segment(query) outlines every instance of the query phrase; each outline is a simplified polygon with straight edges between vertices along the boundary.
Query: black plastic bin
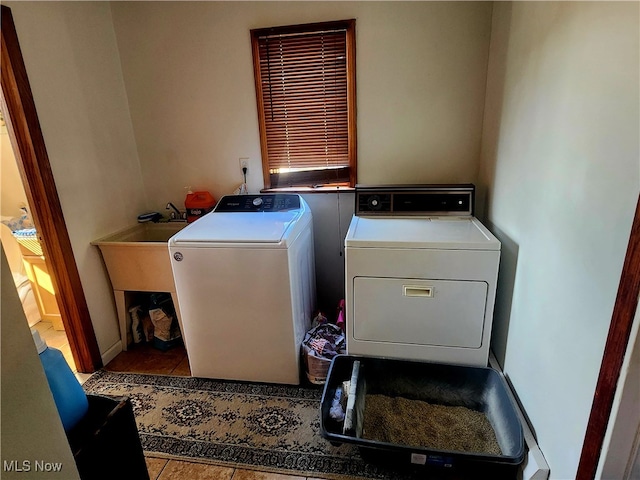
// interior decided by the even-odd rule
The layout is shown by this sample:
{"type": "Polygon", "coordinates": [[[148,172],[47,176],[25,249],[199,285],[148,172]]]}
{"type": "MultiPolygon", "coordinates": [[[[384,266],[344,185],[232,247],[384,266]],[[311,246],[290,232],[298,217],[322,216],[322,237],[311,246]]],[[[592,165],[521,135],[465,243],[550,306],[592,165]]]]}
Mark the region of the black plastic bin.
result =
{"type": "MultiPolygon", "coordinates": [[[[440,364],[371,357],[339,355],[331,363],[323,393],[321,405],[321,435],[334,444],[348,443],[358,445],[360,454],[365,461],[419,474],[420,478],[492,478],[509,479],[516,478],[525,456],[525,447],[522,427],[514,405],[508,394],[508,386],[500,373],[490,368],[440,364]],[[502,454],[487,454],[474,452],[438,450],[422,446],[412,446],[399,443],[388,443],[362,438],[366,394],[379,394],[391,397],[400,397],[439,405],[461,407],[484,413],[492,427],[502,454]],[[352,413],[353,428],[345,433],[343,429],[344,423],[331,419],[329,412],[337,388],[341,390],[343,382],[351,380],[355,361],[359,362],[356,391],[351,390],[351,396],[355,398],[355,408],[347,414],[347,423],[352,413]]],[[[415,423],[408,419],[412,429],[415,423]]]]}
{"type": "Polygon", "coordinates": [[[98,395],[88,395],[89,408],[87,413],[74,428],[69,431],[67,435],[76,463],[80,476],[83,480],[119,479],[138,480],[150,480],[130,400],[126,398],[117,398],[98,395]]]}

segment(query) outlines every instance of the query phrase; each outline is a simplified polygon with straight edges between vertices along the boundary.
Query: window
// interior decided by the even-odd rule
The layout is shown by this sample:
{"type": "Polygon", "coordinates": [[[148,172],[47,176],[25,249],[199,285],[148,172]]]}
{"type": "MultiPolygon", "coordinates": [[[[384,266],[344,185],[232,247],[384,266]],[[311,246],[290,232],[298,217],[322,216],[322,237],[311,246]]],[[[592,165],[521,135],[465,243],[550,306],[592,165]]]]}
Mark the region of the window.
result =
{"type": "Polygon", "coordinates": [[[305,186],[355,185],[356,161],[355,80],[355,20],[341,21],[251,30],[263,167],[266,188],[305,186]]]}

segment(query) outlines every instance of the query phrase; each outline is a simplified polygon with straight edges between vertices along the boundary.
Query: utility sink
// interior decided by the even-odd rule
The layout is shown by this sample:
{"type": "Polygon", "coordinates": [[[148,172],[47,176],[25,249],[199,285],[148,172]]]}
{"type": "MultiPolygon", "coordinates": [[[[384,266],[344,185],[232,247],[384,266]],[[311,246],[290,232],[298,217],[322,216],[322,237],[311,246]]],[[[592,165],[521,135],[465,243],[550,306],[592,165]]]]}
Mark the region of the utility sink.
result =
{"type": "Polygon", "coordinates": [[[119,231],[92,242],[92,245],[102,246],[107,244],[118,243],[128,243],[149,242],[162,243],[166,244],[171,237],[185,227],[188,223],[184,222],[164,222],[162,223],[140,223],[134,226],[119,231]]]}
{"type": "Polygon", "coordinates": [[[119,231],[90,243],[99,247],[109,274],[113,289],[127,291],[166,292],[173,292],[175,289],[169,256],[168,243],[169,238],[186,226],[186,222],[167,222],[163,223],[142,223],[119,231]]]}
{"type": "Polygon", "coordinates": [[[100,250],[111,281],[118,313],[123,350],[127,350],[130,318],[128,312],[131,295],[127,292],[167,292],[171,294],[180,325],[181,320],[169,254],[168,240],[188,224],[185,222],[164,222],[162,223],[142,223],[116,232],[91,242],[91,245],[97,246],[100,250]]]}

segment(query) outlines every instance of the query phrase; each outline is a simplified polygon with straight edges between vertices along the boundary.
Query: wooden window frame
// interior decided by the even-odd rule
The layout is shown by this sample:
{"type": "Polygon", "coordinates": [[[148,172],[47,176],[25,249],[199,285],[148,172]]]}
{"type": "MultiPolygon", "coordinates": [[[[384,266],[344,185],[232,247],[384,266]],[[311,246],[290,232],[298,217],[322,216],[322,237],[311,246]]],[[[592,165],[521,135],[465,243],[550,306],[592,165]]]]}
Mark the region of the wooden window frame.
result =
{"type": "Polygon", "coordinates": [[[251,29],[251,36],[256,94],[258,114],[262,161],[265,190],[281,188],[327,187],[337,187],[341,186],[354,187],[356,183],[357,134],[356,121],[356,88],[355,45],[355,19],[256,29],[251,29]],[[323,170],[317,175],[312,172],[301,172],[282,174],[275,178],[279,178],[278,185],[273,185],[269,160],[268,139],[265,115],[266,110],[263,101],[263,80],[260,65],[260,39],[268,36],[306,34],[339,29],[346,31],[346,71],[347,137],[347,152],[348,174],[343,181],[337,182],[327,181],[325,177],[328,170],[323,170]]]}

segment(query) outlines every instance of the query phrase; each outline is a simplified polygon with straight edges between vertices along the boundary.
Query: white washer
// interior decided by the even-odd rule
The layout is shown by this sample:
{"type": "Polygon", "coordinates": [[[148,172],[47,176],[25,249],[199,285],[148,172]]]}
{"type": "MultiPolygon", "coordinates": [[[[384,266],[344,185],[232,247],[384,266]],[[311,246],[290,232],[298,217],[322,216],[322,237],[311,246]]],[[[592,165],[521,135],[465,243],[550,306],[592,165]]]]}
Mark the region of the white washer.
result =
{"type": "Polygon", "coordinates": [[[183,335],[192,375],[198,377],[292,384],[300,384],[300,346],[305,333],[309,329],[315,302],[315,277],[312,216],[309,207],[298,194],[266,194],[229,196],[222,197],[214,210],[186,227],[169,240],[169,250],[182,321],[183,335]]]}
{"type": "Polygon", "coordinates": [[[456,364],[486,366],[488,361],[501,242],[473,215],[474,185],[430,185],[425,186],[406,186],[356,187],[356,208],[345,241],[347,353],[352,354],[411,359],[456,364]]]}

